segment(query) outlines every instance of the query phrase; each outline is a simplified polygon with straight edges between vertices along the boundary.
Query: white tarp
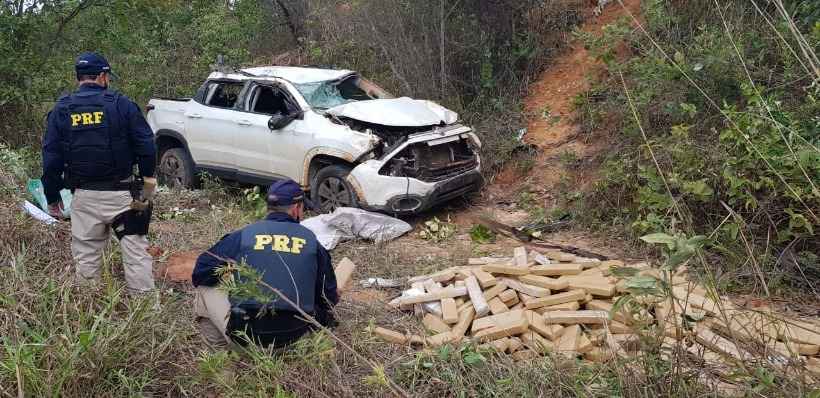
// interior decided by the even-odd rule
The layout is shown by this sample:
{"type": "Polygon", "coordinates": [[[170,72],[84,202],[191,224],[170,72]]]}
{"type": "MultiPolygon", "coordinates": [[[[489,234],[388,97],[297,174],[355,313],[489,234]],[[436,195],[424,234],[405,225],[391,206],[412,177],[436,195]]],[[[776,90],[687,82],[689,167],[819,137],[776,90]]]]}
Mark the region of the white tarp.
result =
{"type": "Polygon", "coordinates": [[[414,127],[437,125],[443,123],[448,125],[455,123],[458,119],[458,114],[431,101],[413,99],[406,97],[391,99],[380,99],[357,101],[341,105],[328,109],[326,113],[339,117],[344,117],[365,122],[389,126],[414,127]]]}
{"type": "Polygon", "coordinates": [[[357,238],[372,240],[379,243],[394,239],[412,230],[412,226],[404,221],[385,215],[356,208],[343,207],[336,209],[333,213],[316,216],[302,221],[301,224],[312,231],[323,246],[328,250],[332,250],[342,241],[357,238]]]}

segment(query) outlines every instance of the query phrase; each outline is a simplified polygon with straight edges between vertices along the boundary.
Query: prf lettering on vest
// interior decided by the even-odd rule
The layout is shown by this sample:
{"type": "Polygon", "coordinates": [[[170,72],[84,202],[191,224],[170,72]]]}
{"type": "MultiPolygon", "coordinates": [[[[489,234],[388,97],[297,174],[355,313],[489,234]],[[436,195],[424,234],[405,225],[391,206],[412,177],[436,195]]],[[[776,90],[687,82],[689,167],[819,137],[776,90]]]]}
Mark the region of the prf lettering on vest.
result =
{"type": "Polygon", "coordinates": [[[307,243],[305,239],[297,237],[291,237],[284,235],[255,235],[255,241],[254,250],[265,250],[266,246],[269,245],[272,251],[284,252],[296,254],[300,254],[302,247],[307,243]]]}
{"type": "Polygon", "coordinates": [[[75,113],[70,115],[73,128],[81,124],[86,125],[98,124],[102,123],[102,118],[105,112],[99,111],[91,112],[75,113]]]}

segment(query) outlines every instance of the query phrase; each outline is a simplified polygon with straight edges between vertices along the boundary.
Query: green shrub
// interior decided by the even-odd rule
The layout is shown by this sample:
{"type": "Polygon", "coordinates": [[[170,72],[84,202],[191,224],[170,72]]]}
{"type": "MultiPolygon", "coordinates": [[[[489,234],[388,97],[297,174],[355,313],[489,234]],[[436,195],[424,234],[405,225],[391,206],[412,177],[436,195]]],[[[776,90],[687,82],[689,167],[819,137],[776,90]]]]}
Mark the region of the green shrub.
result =
{"type": "MultiPolygon", "coordinates": [[[[712,1],[691,0],[682,2],[644,2],[645,27],[654,41],[673,59],[667,59],[640,30],[623,30],[620,23],[599,36],[581,35],[590,49],[605,62],[610,73],[594,84],[592,90],[576,99],[581,122],[586,131],[612,136],[615,143],[603,166],[603,176],[587,202],[589,219],[624,225],[635,235],[681,229],[700,234],[716,234],[716,240],[707,247],[712,253],[730,261],[721,263],[726,271],[746,262],[751,255],[760,258],[767,274],[782,266],[778,260],[784,252],[796,254],[806,273],[778,278],[787,285],[807,287],[820,273],[820,266],[801,253],[819,252],[817,232],[820,214],[820,134],[820,87],[801,65],[749,2],[733,2],[721,9],[728,23],[728,33],[712,1]],[[615,56],[614,49],[625,39],[632,54],[627,60],[615,56]],[[622,75],[639,118],[634,118],[622,84],[622,75]],[[732,44],[737,44],[748,71],[748,76],[732,44]],[[706,97],[687,79],[688,75],[705,92],[706,97]],[[741,240],[751,240],[750,250],[741,240]],[[647,135],[645,141],[637,123],[647,135]],[[601,119],[613,122],[602,126],[601,119]]],[[[814,21],[800,25],[814,49],[820,48],[814,21]]],[[[797,21],[816,16],[820,8],[802,5],[793,9],[797,21]]],[[[792,47],[797,46],[783,21],[773,20],[777,29],[792,47]]],[[[766,4],[759,4],[763,10],[777,16],[766,4]]]]}

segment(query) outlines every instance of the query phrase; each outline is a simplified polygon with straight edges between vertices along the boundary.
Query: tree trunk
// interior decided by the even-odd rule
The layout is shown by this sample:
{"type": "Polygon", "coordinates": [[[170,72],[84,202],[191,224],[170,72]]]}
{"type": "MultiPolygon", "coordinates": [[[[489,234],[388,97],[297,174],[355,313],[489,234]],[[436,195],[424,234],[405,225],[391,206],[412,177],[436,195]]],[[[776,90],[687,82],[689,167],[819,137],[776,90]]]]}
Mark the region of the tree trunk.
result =
{"type": "Polygon", "coordinates": [[[444,7],[445,0],[440,0],[440,36],[439,51],[440,55],[439,59],[440,63],[440,100],[444,100],[445,96],[446,84],[445,55],[445,21],[446,17],[445,12],[445,5],[444,7]]]}
{"type": "Polygon", "coordinates": [[[301,31],[299,26],[295,20],[296,16],[286,5],[284,1],[280,0],[275,0],[276,3],[280,8],[285,18],[286,23],[293,37],[294,44],[297,46],[299,45],[299,39],[301,31]]]}

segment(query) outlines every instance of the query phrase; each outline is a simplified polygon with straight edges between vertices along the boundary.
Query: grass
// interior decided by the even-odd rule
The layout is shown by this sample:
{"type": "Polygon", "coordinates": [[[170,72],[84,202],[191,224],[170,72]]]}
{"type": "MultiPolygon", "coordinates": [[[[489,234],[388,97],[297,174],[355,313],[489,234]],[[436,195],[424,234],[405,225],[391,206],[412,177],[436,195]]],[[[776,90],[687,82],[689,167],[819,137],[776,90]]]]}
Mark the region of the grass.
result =
{"type": "MultiPolygon", "coordinates": [[[[189,285],[158,281],[159,294],[133,297],[125,293],[120,255],[115,248],[106,253],[103,282],[94,288],[73,286],[68,224],[46,227],[20,214],[17,205],[23,196],[11,186],[0,200],[0,396],[84,397],[89,396],[181,396],[286,397],[389,396],[388,378],[398,384],[409,395],[422,397],[523,396],[647,397],[662,396],[716,396],[720,393],[697,382],[697,366],[684,366],[684,360],[669,362],[661,359],[656,338],[647,337],[640,354],[616,363],[597,365],[548,357],[517,364],[508,357],[480,351],[470,344],[421,350],[379,342],[367,329],[374,324],[412,333],[423,334],[420,323],[413,316],[384,306],[397,290],[366,295],[346,293],[336,310],[340,325],[332,332],[359,354],[378,365],[375,369],[340,347],[325,333],[316,333],[299,341],[291,349],[273,352],[253,347],[244,353],[208,351],[197,334],[191,311],[192,291],[189,285]],[[162,310],[152,309],[157,299],[162,310]]],[[[154,225],[150,242],[170,251],[202,250],[228,231],[252,221],[254,206],[238,193],[212,187],[205,191],[160,193],[156,212],[169,215],[154,225]],[[175,209],[196,209],[178,216],[175,209]]],[[[336,260],[348,255],[358,266],[355,279],[370,277],[398,278],[426,273],[465,261],[476,249],[476,243],[455,239],[436,244],[412,238],[379,245],[356,241],[343,244],[332,253],[336,260]]],[[[779,376],[763,389],[768,396],[789,396],[799,389],[779,376]]],[[[768,378],[742,374],[750,392],[768,378]]]]}

